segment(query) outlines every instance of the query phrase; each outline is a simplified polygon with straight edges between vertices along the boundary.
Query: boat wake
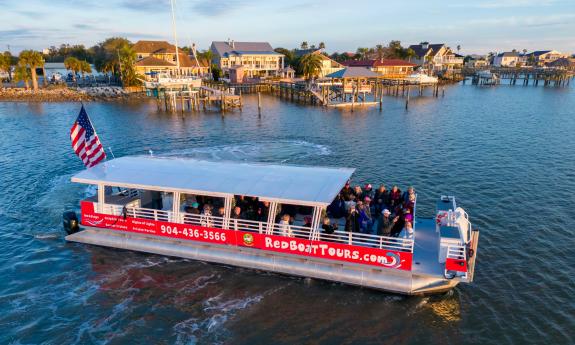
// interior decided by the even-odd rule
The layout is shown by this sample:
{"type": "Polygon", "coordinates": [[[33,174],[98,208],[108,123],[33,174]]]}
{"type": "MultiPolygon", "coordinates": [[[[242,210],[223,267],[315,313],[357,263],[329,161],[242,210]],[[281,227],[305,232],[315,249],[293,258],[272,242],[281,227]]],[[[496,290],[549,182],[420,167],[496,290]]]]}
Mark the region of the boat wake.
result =
{"type": "Polygon", "coordinates": [[[265,142],[258,142],[238,144],[203,147],[172,151],[157,154],[158,156],[165,157],[184,157],[213,160],[242,161],[252,161],[274,163],[284,163],[296,161],[317,156],[326,156],[331,154],[331,149],[327,146],[308,142],[301,140],[281,140],[283,141],[265,142]]]}

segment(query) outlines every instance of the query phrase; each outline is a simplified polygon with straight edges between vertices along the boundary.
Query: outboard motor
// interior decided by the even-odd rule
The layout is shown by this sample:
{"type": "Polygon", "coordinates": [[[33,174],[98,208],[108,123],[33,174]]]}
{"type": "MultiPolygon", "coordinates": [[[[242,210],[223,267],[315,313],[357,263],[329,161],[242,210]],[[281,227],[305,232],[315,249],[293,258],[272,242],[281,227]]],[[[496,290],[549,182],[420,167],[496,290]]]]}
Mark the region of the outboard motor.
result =
{"type": "Polygon", "coordinates": [[[80,230],[79,226],[79,222],[76,213],[73,211],[65,211],[63,214],[63,225],[64,229],[68,235],[78,232],[80,230]]]}

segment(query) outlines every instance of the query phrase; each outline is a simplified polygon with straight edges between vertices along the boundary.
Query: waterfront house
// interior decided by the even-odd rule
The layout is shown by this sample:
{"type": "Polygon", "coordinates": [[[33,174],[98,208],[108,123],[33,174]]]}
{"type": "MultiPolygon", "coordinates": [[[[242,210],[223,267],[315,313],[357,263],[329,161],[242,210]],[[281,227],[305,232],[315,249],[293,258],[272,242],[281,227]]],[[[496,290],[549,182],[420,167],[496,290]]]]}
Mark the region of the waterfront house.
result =
{"type": "Polygon", "coordinates": [[[135,65],[136,73],[145,76],[147,80],[153,75],[157,73],[166,73],[170,75],[203,75],[207,73],[209,68],[207,62],[188,55],[182,51],[178,50],[178,58],[176,58],[176,47],[165,41],[138,41],[132,48],[136,54],[136,61],[135,65]]]}
{"type": "Polygon", "coordinates": [[[487,58],[487,57],[480,55],[473,54],[468,56],[463,60],[465,60],[465,64],[464,62],[465,67],[474,68],[485,68],[489,66],[489,62],[487,58]]]}
{"type": "Polygon", "coordinates": [[[301,57],[308,54],[313,54],[318,55],[321,59],[322,64],[319,73],[319,77],[324,77],[332,73],[336,72],[345,68],[344,65],[332,59],[324,54],[323,53],[322,49],[295,49],[294,52],[295,57],[301,57]]]}
{"type": "Polygon", "coordinates": [[[243,66],[243,73],[246,78],[280,76],[284,66],[285,56],[274,51],[271,45],[267,42],[236,42],[232,40],[226,41],[213,41],[210,48],[213,54],[213,61],[225,74],[229,76],[230,69],[235,66],[243,66]]]}
{"type": "Polygon", "coordinates": [[[442,43],[440,44],[430,44],[427,42],[421,42],[420,44],[408,46],[416,53],[413,62],[436,73],[448,72],[461,69],[463,66],[463,57],[456,54],[449,47],[442,43]]]}
{"type": "Polygon", "coordinates": [[[494,56],[493,61],[493,66],[498,67],[514,67],[522,65],[524,59],[519,53],[515,51],[507,52],[500,53],[494,56]]]}
{"type": "Polygon", "coordinates": [[[406,77],[414,72],[414,68],[418,66],[416,63],[414,63],[399,59],[374,59],[370,60],[350,60],[342,62],[342,65],[349,67],[362,67],[370,70],[385,78],[404,78],[406,77]]]}
{"type": "Polygon", "coordinates": [[[566,54],[562,54],[561,52],[554,50],[543,50],[539,51],[536,51],[526,54],[528,60],[530,64],[537,66],[544,66],[547,64],[557,60],[561,58],[566,58],[569,56],[566,54]]]}

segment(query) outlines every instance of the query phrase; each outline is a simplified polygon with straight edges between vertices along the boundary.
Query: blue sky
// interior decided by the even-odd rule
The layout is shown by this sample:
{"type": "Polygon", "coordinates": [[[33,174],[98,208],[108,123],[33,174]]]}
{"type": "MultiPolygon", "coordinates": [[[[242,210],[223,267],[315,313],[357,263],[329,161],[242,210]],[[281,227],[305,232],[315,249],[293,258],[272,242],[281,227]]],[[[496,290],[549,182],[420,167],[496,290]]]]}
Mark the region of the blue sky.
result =
{"type": "MultiPolygon", "coordinates": [[[[195,41],[200,49],[207,49],[212,40],[268,41],[275,47],[296,47],[304,40],[314,44],[324,41],[328,52],[354,51],[359,46],[370,47],[396,39],[407,45],[426,40],[435,43],[445,43],[452,47],[461,46],[461,53],[486,53],[491,51],[553,49],[575,54],[575,0],[443,0],[380,1],[356,0],[311,1],[307,0],[273,1],[245,0],[177,0],[177,14],[179,45],[187,45],[195,41]]],[[[6,50],[9,44],[13,53],[26,48],[40,49],[64,43],[92,45],[110,36],[122,36],[134,41],[141,39],[172,39],[170,5],[168,0],[0,0],[0,51],[6,50]]]]}

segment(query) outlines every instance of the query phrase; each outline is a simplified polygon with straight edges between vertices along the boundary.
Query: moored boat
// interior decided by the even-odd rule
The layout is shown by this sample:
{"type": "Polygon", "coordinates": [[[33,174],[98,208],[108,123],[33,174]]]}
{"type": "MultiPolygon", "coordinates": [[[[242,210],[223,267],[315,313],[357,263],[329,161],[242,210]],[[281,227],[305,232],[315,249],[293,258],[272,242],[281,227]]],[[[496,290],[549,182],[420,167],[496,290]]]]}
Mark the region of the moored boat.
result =
{"type": "Polygon", "coordinates": [[[328,207],[354,172],[354,169],[273,165],[250,163],[217,162],[187,159],[143,157],[123,157],[104,162],[76,174],[71,181],[97,186],[97,195],[81,201],[81,224],[77,224],[75,213],[64,213],[64,225],[69,241],[193,259],[304,277],[321,279],[405,294],[423,294],[447,291],[460,283],[473,281],[478,235],[478,231],[473,230],[466,211],[456,206],[454,197],[444,196],[438,201],[436,218],[416,218],[416,204],[414,204],[412,236],[406,233],[397,237],[343,231],[323,232],[321,225],[328,207]],[[199,204],[206,205],[201,212],[199,204]]]}

